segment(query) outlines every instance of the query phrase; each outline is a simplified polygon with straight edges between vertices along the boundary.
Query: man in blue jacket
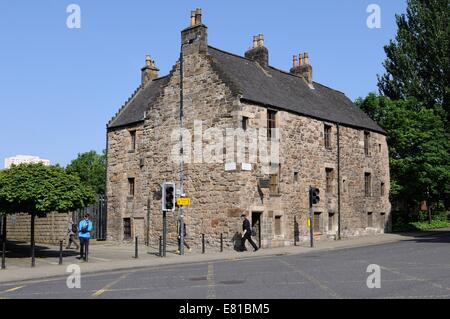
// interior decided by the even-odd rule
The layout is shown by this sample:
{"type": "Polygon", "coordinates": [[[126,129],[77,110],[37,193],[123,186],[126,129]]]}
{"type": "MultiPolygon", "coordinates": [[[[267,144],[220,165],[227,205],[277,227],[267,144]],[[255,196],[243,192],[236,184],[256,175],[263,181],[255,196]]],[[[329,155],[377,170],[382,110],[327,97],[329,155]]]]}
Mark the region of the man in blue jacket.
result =
{"type": "Polygon", "coordinates": [[[79,222],[79,228],[78,226],[79,231],[80,247],[80,258],[78,259],[82,259],[87,262],[87,258],[89,246],[89,240],[91,236],[91,233],[93,229],[93,225],[91,221],[89,220],[90,216],[87,212],[84,216],[84,219],[79,222]]]}

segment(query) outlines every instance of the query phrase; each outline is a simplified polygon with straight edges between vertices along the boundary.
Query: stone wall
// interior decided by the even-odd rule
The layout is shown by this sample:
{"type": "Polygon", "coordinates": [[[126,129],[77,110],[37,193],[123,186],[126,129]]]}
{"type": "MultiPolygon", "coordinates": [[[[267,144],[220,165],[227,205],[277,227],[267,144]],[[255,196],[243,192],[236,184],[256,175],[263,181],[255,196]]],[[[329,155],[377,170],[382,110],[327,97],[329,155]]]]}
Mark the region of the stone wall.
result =
{"type": "MultiPolygon", "coordinates": [[[[68,213],[57,213],[55,212],[47,214],[47,216],[42,218],[36,217],[35,220],[35,242],[39,243],[54,244],[59,244],[60,239],[67,243],[69,215],[68,213]]],[[[16,214],[7,216],[7,239],[13,241],[20,241],[29,242],[30,238],[31,216],[28,214],[16,214]]]]}

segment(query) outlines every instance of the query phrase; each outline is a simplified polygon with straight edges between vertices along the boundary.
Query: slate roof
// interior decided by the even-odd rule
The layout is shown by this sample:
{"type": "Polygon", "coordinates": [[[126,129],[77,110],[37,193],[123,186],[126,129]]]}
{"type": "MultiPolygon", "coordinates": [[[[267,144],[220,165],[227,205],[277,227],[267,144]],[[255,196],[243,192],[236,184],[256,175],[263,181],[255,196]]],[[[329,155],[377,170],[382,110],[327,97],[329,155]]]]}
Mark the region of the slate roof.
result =
{"type": "Polygon", "coordinates": [[[145,112],[149,104],[154,101],[161,91],[162,87],[167,84],[169,80],[169,76],[165,76],[154,80],[150,82],[144,87],[139,87],[135,92],[125,104],[119,111],[117,115],[108,123],[108,128],[115,128],[136,123],[143,121],[145,112]]]}
{"type": "MultiPolygon", "coordinates": [[[[208,51],[214,68],[228,85],[233,92],[241,95],[242,99],[269,107],[288,111],[325,121],[336,123],[357,128],[371,130],[379,133],[386,134],[384,130],[370,118],[342,93],[315,82],[313,83],[314,89],[310,88],[308,84],[301,78],[272,67],[264,69],[252,60],[208,46],[208,51]]],[[[130,99],[125,104],[114,118],[108,123],[108,128],[115,128],[139,122],[144,119],[144,112],[160,93],[162,87],[168,83],[170,75],[153,80],[144,87],[140,87],[130,99]]]]}
{"type": "Polygon", "coordinates": [[[341,92],[331,89],[316,82],[313,83],[314,89],[310,88],[306,81],[299,77],[272,67],[264,69],[254,62],[246,58],[229,53],[209,46],[208,52],[212,58],[215,67],[231,85],[242,95],[242,99],[262,104],[271,107],[288,111],[322,120],[386,134],[384,130],[341,92]]]}

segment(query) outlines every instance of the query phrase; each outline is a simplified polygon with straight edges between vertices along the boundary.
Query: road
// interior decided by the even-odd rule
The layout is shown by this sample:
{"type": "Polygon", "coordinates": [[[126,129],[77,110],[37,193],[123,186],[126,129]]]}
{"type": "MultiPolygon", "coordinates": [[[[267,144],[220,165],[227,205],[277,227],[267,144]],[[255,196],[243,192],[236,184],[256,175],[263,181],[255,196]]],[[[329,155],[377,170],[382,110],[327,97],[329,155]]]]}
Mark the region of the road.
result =
{"type": "MultiPolygon", "coordinates": [[[[66,283],[66,277],[62,278],[0,284],[0,299],[19,298],[146,298],[178,299],[283,298],[450,298],[450,232],[440,232],[430,237],[373,246],[332,250],[293,255],[285,255],[256,258],[244,258],[200,264],[190,264],[129,270],[97,274],[81,275],[80,281],[81,287],[69,289],[66,283]],[[373,263],[380,267],[380,288],[368,288],[367,283],[368,276],[367,267],[373,263]]],[[[242,256],[249,256],[252,252],[245,252],[242,256]]]]}

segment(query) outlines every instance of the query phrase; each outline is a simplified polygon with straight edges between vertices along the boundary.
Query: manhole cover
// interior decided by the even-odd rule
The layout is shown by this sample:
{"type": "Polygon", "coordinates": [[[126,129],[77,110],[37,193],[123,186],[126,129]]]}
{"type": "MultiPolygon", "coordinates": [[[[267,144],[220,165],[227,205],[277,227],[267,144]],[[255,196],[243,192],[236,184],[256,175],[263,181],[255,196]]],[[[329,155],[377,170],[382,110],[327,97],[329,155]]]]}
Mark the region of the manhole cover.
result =
{"type": "Polygon", "coordinates": [[[229,285],[236,284],[241,284],[245,282],[245,280],[231,280],[227,281],[220,281],[220,283],[229,285]]]}
{"type": "Polygon", "coordinates": [[[207,278],[208,277],[192,277],[194,278],[189,278],[190,281],[201,281],[205,280],[206,282],[207,278]]]}

